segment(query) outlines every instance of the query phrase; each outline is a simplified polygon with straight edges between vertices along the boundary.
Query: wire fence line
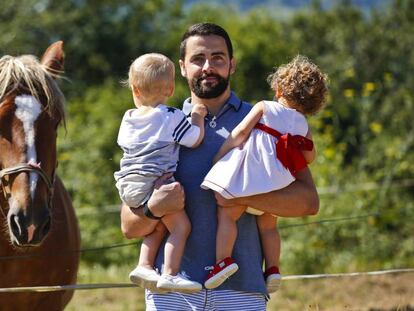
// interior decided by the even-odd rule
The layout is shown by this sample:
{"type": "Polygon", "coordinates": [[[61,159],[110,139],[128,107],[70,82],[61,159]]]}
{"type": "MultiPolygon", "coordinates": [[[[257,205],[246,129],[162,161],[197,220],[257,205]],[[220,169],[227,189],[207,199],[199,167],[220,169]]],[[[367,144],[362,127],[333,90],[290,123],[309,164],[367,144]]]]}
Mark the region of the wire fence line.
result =
{"type": "MultiPolygon", "coordinates": [[[[323,196],[326,195],[333,195],[343,193],[357,192],[364,191],[370,191],[383,189],[384,186],[383,183],[377,182],[368,182],[370,183],[365,183],[350,185],[338,185],[327,187],[318,187],[318,194],[323,196]]],[[[77,216],[80,217],[99,214],[106,213],[119,213],[121,208],[121,204],[112,204],[96,207],[82,207],[77,209],[76,212],[77,216]]],[[[412,179],[407,179],[394,181],[388,186],[391,188],[401,188],[414,187],[414,178],[412,179]]]]}
{"type": "MultiPolygon", "coordinates": [[[[0,288],[0,293],[34,292],[49,292],[67,290],[88,290],[97,289],[120,288],[132,288],[137,287],[137,285],[128,283],[98,283],[94,284],[81,284],[69,285],[47,286],[23,287],[18,287],[0,288]]],[[[396,269],[362,272],[339,273],[327,274],[296,275],[290,275],[281,277],[283,281],[288,280],[318,279],[329,278],[355,277],[364,276],[376,276],[389,274],[406,273],[414,273],[414,268],[405,268],[401,269],[396,269]]]]}
{"type": "MultiPolygon", "coordinates": [[[[12,256],[0,256],[0,262],[6,260],[37,258],[47,257],[48,258],[52,257],[65,256],[73,254],[97,251],[103,251],[116,248],[133,246],[137,246],[140,244],[137,242],[130,242],[128,243],[120,243],[97,247],[83,248],[79,250],[57,251],[53,252],[49,252],[46,254],[32,254],[12,256]]],[[[321,224],[339,222],[346,221],[359,220],[361,221],[366,218],[371,217],[379,216],[379,213],[372,213],[370,214],[359,215],[353,216],[332,218],[328,219],[323,219],[315,221],[300,223],[284,225],[279,225],[278,228],[282,230],[290,228],[317,224],[321,224]]]]}
{"type": "Polygon", "coordinates": [[[131,242],[127,243],[123,243],[115,244],[99,247],[85,248],[77,250],[70,250],[64,251],[58,250],[48,251],[48,253],[32,254],[12,256],[4,256],[0,257],[0,261],[7,260],[17,260],[21,259],[40,258],[46,258],[64,256],[81,253],[95,251],[102,251],[117,248],[131,246],[137,246],[140,244],[137,242],[131,242]]]}
{"type": "Polygon", "coordinates": [[[365,214],[352,216],[344,217],[340,217],[325,219],[318,220],[314,221],[298,223],[295,224],[279,225],[278,226],[279,229],[284,229],[293,227],[308,226],[306,225],[320,224],[338,222],[356,220],[360,220],[365,219],[369,217],[373,217],[378,216],[381,214],[379,213],[371,213],[369,214],[365,214]]]}

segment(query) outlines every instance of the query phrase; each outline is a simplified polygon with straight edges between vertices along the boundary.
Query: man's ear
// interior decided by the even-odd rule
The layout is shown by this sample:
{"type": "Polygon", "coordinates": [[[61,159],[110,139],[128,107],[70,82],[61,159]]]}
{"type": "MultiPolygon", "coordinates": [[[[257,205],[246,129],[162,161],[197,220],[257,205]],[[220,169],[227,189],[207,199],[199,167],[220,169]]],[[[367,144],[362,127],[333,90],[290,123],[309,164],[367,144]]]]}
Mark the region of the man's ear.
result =
{"type": "Polygon", "coordinates": [[[236,70],[236,59],[233,57],[230,62],[230,74],[234,74],[236,70]]]}
{"type": "Polygon", "coordinates": [[[179,62],[181,74],[185,79],[186,77],[186,71],[184,61],[180,59],[179,62]]]}

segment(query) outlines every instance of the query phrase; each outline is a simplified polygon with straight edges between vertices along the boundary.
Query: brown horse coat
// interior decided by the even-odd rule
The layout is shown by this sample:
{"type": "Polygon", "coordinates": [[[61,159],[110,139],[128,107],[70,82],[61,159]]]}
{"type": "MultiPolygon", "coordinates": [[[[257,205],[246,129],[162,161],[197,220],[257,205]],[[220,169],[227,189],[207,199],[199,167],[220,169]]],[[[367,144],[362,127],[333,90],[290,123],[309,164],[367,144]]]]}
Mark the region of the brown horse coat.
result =
{"type": "MultiPolygon", "coordinates": [[[[0,287],[45,286],[75,284],[79,260],[80,235],[74,210],[72,206],[70,197],[59,178],[56,178],[54,195],[53,200],[52,225],[49,233],[40,246],[20,250],[10,244],[8,233],[2,229],[0,239],[0,287]],[[22,258],[3,258],[6,256],[22,256],[22,258]]],[[[63,310],[73,296],[73,291],[57,291],[55,292],[29,293],[0,293],[0,310],[4,311],[51,310],[63,310]]]]}
{"type": "MultiPolygon", "coordinates": [[[[80,232],[70,197],[60,179],[54,174],[57,163],[56,156],[56,127],[63,118],[63,96],[52,78],[63,70],[63,42],[57,42],[48,48],[40,63],[30,57],[22,60],[7,56],[6,59],[19,64],[17,67],[21,68],[25,65],[32,66],[30,70],[24,73],[24,82],[14,81],[13,85],[4,87],[1,82],[9,81],[11,76],[6,70],[10,70],[11,66],[0,67],[0,99],[0,171],[7,169],[21,163],[26,167],[25,171],[9,174],[9,199],[0,192],[0,223],[2,224],[0,232],[0,288],[67,285],[76,283],[80,252],[80,232]],[[42,106],[35,123],[30,123],[30,106],[22,120],[15,117],[16,108],[14,103],[15,97],[23,94],[35,97],[42,106]],[[35,127],[36,139],[34,144],[23,138],[27,129],[23,129],[23,122],[35,127]],[[28,73],[38,70],[30,82],[27,77],[28,73]],[[43,74],[47,76],[40,83],[35,78],[43,74]],[[38,178],[34,188],[28,181],[34,178],[38,178]],[[34,157],[36,162],[32,163],[29,157],[34,157]],[[59,105],[52,103],[56,98],[59,105]],[[48,87],[53,88],[49,93],[48,87]]],[[[50,292],[38,292],[0,293],[0,311],[54,310],[63,310],[73,295],[73,291],[52,291],[50,292]]]]}

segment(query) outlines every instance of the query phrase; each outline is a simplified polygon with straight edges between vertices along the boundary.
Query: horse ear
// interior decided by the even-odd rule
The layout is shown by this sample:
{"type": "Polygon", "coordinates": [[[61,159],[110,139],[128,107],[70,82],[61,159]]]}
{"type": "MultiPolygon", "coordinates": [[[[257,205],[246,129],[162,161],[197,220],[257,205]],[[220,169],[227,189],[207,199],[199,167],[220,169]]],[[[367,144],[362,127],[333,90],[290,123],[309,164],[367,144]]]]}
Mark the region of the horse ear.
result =
{"type": "Polygon", "coordinates": [[[53,74],[57,74],[63,72],[64,70],[64,60],[63,41],[57,41],[49,46],[43,55],[41,59],[41,63],[49,72],[53,74]]]}

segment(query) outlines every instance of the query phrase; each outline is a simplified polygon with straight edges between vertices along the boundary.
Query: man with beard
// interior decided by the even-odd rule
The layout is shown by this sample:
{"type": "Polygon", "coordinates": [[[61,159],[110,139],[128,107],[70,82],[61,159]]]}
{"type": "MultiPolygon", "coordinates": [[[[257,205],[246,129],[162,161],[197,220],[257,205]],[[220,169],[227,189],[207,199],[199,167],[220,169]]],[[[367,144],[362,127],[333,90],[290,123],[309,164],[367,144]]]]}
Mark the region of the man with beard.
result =
{"type": "MultiPolygon", "coordinates": [[[[159,228],[159,218],[172,211],[184,208],[184,198],[186,211],[192,225],[192,230],[188,239],[181,265],[182,274],[190,276],[192,280],[203,283],[207,277],[209,266],[215,259],[215,242],[217,226],[217,204],[222,206],[245,205],[269,213],[284,217],[295,217],[316,214],[320,205],[312,177],[308,169],[300,171],[295,182],[283,189],[269,193],[229,200],[214,195],[212,191],[207,191],[200,188],[200,184],[211,167],[213,157],[234,127],[241,121],[251,108],[251,105],[239,99],[230,89],[229,80],[236,67],[231,40],[225,30],[218,25],[207,23],[200,23],[190,27],[183,36],[180,48],[180,66],[182,76],[187,79],[192,96],[184,102],[183,111],[189,113],[193,104],[204,104],[208,110],[204,141],[197,149],[182,148],[175,177],[178,182],[162,184],[169,176],[160,179],[150,199],[142,208],[132,209],[123,205],[121,212],[122,231],[127,238],[136,238],[144,236],[159,228]]],[[[146,291],[146,302],[147,310],[224,310],[265,310],[268,296],[262,271],[263,259],[255,216],[245,213],[238,221],[239,234],[233,252],[233,256],[239,264],[239,271],[221,286],[213,290],[204,289],[194,293],[181,293],[175,292],[163,293],[146,291]]],[[[156,266],[161,269],[163,261],[163,245],[157,255],[156,266]]]]}

